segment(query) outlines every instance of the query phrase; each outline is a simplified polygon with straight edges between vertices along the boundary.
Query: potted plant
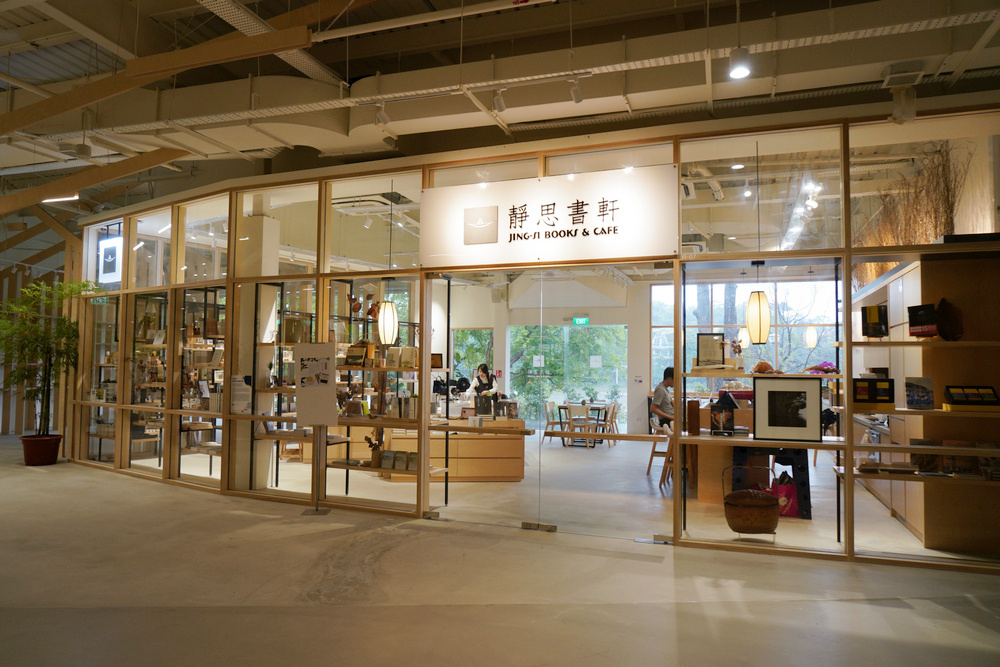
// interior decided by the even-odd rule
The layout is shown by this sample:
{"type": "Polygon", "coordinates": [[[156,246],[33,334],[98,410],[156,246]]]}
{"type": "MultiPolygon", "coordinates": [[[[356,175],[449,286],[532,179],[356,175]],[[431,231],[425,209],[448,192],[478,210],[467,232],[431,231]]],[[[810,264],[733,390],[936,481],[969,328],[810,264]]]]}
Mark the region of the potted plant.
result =
{"type": "Polygon", "coordinates": [[[53,393],[63,372],[77,367],[78,357],[79,329],[77,323],[61,313],[62,307],[67,300],[97,289],[97,284],[87,281],[56,282],[50,285],[37,281],[23,287],[19,297],[0,305],[0,357],[11,367],[4,380],[4,388],[22,386],[24,399],[36,401],[38,405],[35,434],[21,437],[26,465],[48,465],[57,462],[62,435],[50,433],[53,393]]]}

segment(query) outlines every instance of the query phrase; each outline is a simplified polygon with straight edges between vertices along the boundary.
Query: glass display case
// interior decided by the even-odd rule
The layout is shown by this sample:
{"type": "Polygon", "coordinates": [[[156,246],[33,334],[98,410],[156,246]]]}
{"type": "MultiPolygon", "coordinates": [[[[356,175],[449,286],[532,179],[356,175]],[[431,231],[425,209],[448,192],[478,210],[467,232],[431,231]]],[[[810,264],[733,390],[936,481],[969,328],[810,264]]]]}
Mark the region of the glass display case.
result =
{"type": "Polygon", "coordinates": [[[168,326],[168,292],[150,293],[134,295],[132,348],[131,353],[131,404],[161,407],[166,407],[167,382],[169,377],[167,348],[168,326]]]}

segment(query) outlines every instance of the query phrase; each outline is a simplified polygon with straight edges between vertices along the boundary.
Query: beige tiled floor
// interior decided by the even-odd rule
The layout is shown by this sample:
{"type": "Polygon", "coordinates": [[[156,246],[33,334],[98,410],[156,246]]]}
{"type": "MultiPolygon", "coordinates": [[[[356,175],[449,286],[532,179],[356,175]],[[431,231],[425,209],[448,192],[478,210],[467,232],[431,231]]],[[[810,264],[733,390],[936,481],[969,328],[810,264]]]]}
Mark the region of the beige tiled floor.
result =
{"type": "Polygon", "coordinates": [[[528,531],[456,521],[406,520],[370,513],[335,510],[323,516],[304,515],[302,506],[205,493],[63,463],[45,468],[24,468],[16,442],[0,437],[0,662],[6,665],[399,665],[604,665],[829,664],[996,665],[1000,659],[1000,576],[678,548],[623,539],[528,531]]]}

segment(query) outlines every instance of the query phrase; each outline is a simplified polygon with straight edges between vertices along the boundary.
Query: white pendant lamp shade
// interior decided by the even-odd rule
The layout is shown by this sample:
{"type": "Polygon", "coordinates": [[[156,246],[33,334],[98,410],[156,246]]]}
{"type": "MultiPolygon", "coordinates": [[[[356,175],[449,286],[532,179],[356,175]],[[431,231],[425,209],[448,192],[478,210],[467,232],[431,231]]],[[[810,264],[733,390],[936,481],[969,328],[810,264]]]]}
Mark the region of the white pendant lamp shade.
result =
{"type": "Polygon", "coordinates": [[[752,344],[766,344],[769,335],[770,323],[770,317],[769,306],[766,294],[762,291],[755,291],[750,294],[747,309],[747,328],[750,340],[752,344]]]}
{"type": "Polygon", "coordinates": [[[383,345],[394,345],[398,337],[398,316],[395,304],[389,301],[383,301],[380,306],[378,324],[378,329],[380,340],[383,345]]]}
{"type": "Polygon", "coordinates": [[[750,55],[749,50],[745,47],[739,47],[734,49],[730,53],[730,68],[729,75],[731,79],[743,79],[750,75],[750,55]]]}
{"type": "Polygon", "coordinates": [[[748,348],[751,343],[749,333],[746,327],[742,327],[739,331],[738,336],[738,341],[742,349],[748,348]]]}
{"type": "Polygon", "coordinates": [[[806,347],[812,349],[816,347],[818,343],[818,334],[815,326],[809,326],[806,331],[805,336],[805,343],[806,347]]]}

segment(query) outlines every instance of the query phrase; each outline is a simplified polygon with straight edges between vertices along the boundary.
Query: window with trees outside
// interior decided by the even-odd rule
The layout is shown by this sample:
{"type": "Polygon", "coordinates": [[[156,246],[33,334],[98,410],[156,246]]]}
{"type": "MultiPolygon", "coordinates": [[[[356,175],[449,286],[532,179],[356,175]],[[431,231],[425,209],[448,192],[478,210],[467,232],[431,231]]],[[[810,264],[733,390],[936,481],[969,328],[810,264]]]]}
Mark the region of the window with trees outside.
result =
{"type": "Polygon", "coordinates": [[[481,363],[485,363],[493,369],[493,328],[471,328],[469,329],[456,329],[452,331],[453,341],[452,378],[456,378],[466,377],[470,382],[474,379],[477,368],[481,363]]]}
{"type": "MultiPolygon", "coordinates": [[[[766,344],[750,345],[742,350],[747,372],[761,361],[767,361],[772,367],[785,373],[800,373],[809,367],[828,361],[839,367],[838,350],[831,345],[837,338],[837,283],[833,280],[814,281],[774,281],[755,283],[699,283],[685,285],[685,366],[689,369],[692,361],[697,355],[697,333],[724,333],[726,342],[738,339],[740,327],[745,326],[747,302],[751,291],[762,290],[767,296],[771,312],[771,328],[766,344]],[[806,345],[806,334],[810,326],[817,331],[817,344],[811,348],[806,345]]],[[[712,390],[707,384],[709,380],[701,378],[689,378],[687,391],[712,390]]]]}
{"type": "Polygon", "coordinates": [[[511,351],[509,387],[510,394],[521,401],[520,416],[530,423],[538,422],[544,415],[544,404],[550,400],[558,403],[581,400],[619,403],[619,423],[627,423],[625,404],[627,373],[627,329],[625,325],[587,325],[578,326],[510,326],[510,347],[511,351]]]}

